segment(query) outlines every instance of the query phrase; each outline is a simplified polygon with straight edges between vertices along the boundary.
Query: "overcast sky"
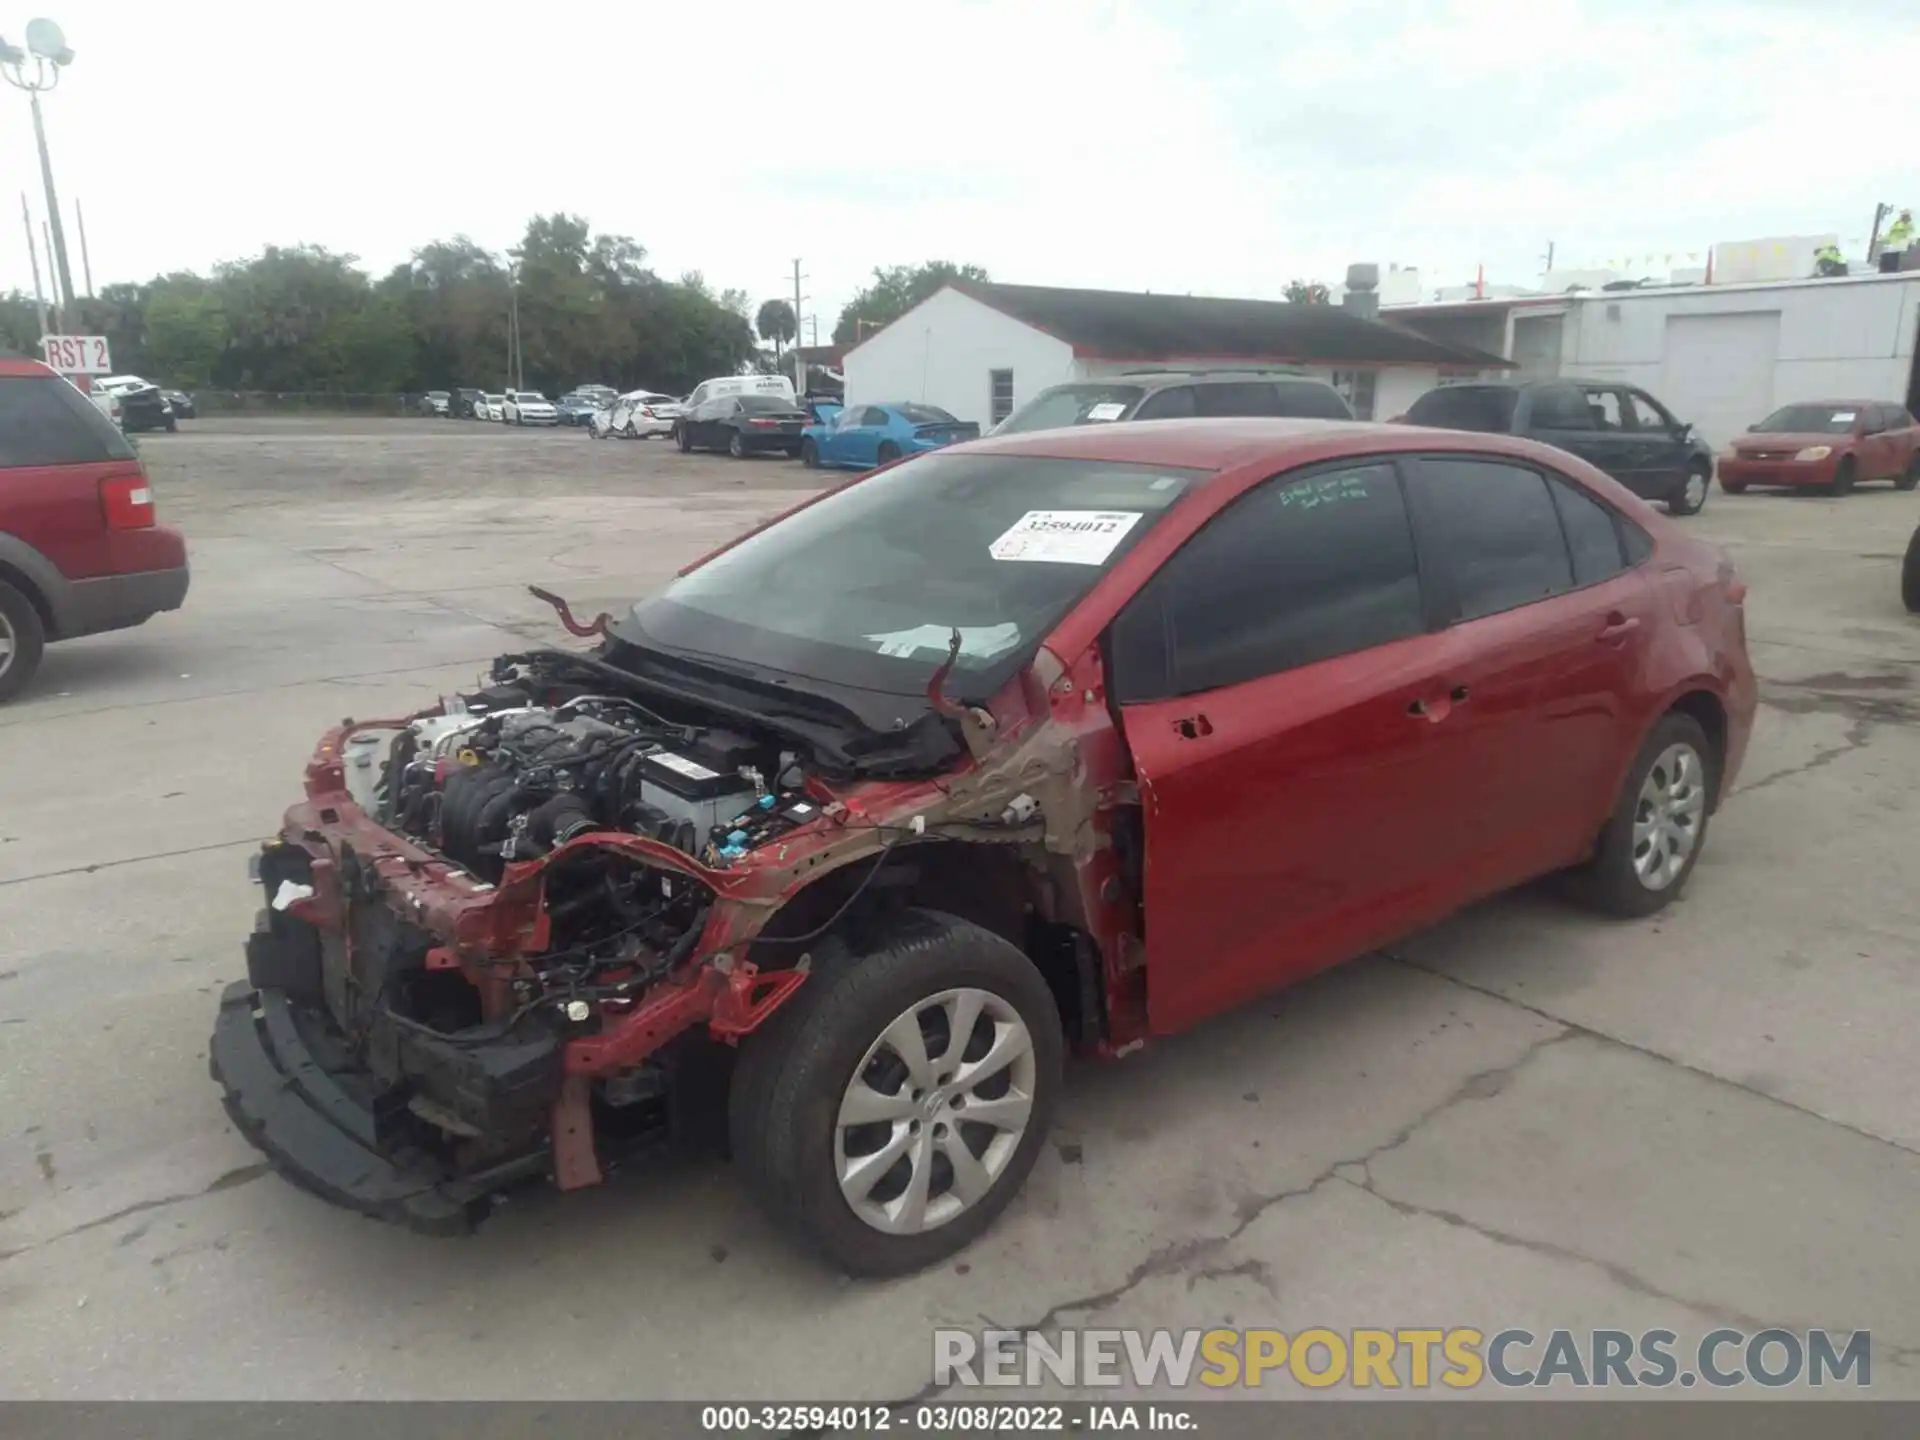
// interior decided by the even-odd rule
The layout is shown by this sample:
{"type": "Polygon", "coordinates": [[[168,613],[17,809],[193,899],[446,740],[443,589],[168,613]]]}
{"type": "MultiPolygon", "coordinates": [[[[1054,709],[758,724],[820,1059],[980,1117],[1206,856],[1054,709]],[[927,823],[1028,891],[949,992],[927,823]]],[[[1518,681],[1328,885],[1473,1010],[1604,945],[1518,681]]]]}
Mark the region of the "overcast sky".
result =
{"type": "MultiPolygon", "coordinates": [[[[1549,240],[1560,268],[1626,260],[1657,273],[1718,241],[1828,232],[1863,245],[1877,200],[1920,205],[1910,125],[1920,61],[1920,8],[1894,0],[1539,0],[1535,3],[1332,4],[1322,0],[1024,0],[586,5],[329,1],[315,5],[175,0],[0,0],[0,32],[19,42],[27,17],[47,13],[63,25],[78,60],[44,104],[76,285],[83,283],[73,204],[84,205],[95,288],[304,241],[355,254],[378,274],[425,241],[463,232],[496,249],[513,244],[529,214],[563,209],[640,240],[663,275],[699,268],[715,286],[789,297],[795,255],[822,335],[873,266],[939,257],[984,265],[997,280],[1273,297],[1295,276],[1338,282],[1353,259],[1420,266],[1425,284],[1535,281],[1549,240]]],[[[26,97],[0,87],[0,290],[31,285],[17,191],[44,211],[26,97]]]]}

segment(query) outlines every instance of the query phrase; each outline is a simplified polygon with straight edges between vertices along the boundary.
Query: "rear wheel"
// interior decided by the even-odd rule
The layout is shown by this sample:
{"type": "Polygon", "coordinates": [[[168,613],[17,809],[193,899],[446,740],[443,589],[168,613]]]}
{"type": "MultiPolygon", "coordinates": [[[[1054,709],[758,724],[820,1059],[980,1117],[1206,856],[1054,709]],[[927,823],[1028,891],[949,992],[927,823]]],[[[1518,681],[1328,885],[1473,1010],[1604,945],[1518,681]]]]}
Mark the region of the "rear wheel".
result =
{"type": "Polygon", "coordinates": [[[774,1220],[853,1275],[890,1276],[921,1270],[957,1252],[989,1227],[1017,1193],[1046,1138],[1060,1086],[1063,1042],[1052,991],[1026,956],[1005,940],[965,920],[934,911],[908,910],[891,919],[860,954],[815,952],[815,972],[789,1003],[743,1042],[730,1102],[733,1153],[756,1197],[774,1220]]]}
{"type": "Polygon", "coordinates": [[[690,453],[692,445],[689,431],[684,427],[676,427],[675,436],[679,449],[684,453],[690,453]]]}
{"type": "Polygon", "coordinates": [[[1920,452],[1917,452],[1910,460],[1905,470],[1894,478],[1895,488],[1902,491],[1911,491],[1920,485],[1920,452]]]}
{"type": "Polygon", "coordinates": [[[1700,723],[1687,714],[1673,711],[1660,720],[1636,757],[1590,862],[1571,877],[1576,893],[1593,907],[1621,917],[1647,916],[1664,908],[1681,892],[1704,844],[1720,762],[1700,723]]]}
{"type": "Polygon", "coordinates": [[[177,418],[169,416],[165,422],[165,428],[168,433],[177,433],[178,427],[177,418]]]}
{"type": "Polygon", "coordinates": [[[1901,578],[1901,590],[1904,606],[1909,613],[1920,614],[1920,528],[1916,528],[1907,548],[1903,562],[1901,578]]]}
{"type": "Polygon", "coordinates": [[[1710,467],[1704,460],[1691,461],[1680,487],[1668,498],[1668,513],[1678,516],[1690,516],[1698,513],[1705,503],[1710,489],[1710,467]]]}
{"type": "Polygon", "coordinates": [[[813,440],[803,440],[800,451],[800,457],[804,466],[808,468],[818,468],[820,463],[817,448],[813,440]]]}
{"type": "Polygon", "coordinates": [[[1835,496],[1845,496],[1851,492],[1857,478],[1857,466],[1852,456],[1845,456],[1838,462],[1830,488],[1830,493],[1835,496]]]}
{"type": "Polygon", "coordinates": [[[884,465],[898,459],[902,453],[898,446],[890,442],[883,442],[877,449],[877,463],[884,465]]]}
{"type": "Polygon", "coordinates": [[[0,703],[10,700],[26,686],[39,666],[44,648],[45,634],[40,615],[29,598],[13,586],[0,581],[0,703]]]}
{"type": "Polygon", "coordinates": [[[737,429],[731,433],[727,448],[728,453],[731,457],[737,460],[745,458],[747,453],[741,433],[737,429]]]}

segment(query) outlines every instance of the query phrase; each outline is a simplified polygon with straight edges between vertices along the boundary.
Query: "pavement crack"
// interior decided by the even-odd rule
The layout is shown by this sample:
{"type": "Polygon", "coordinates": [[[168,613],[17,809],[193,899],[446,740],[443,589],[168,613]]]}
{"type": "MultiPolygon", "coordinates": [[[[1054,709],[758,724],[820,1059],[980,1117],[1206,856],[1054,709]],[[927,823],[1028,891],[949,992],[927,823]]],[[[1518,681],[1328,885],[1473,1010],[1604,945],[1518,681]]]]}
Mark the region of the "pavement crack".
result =
{"type": "Polygon", "coordinates": [[[263,1162],[239,1167],[224,1173],[199,1189],[134,1203],[106,1215],[97,1217],[29,1244],[0,1253],[0,1260],[10,1259],[122,1221],[133,1216],[198,1199],[250,1183],[271,1173],[271,1165],[263,1162]]]}
{"type": "Polygon", "coordinates": [[[36,881],[132,865],[181,856],[208,852],[259,843],[260,838],[257,834],[243,839],[211,843],[100,862],[58,870],[0,879],[0,887],[30,883],[36,881]]]}
{"type": "Polygon", "coordinates": [[[1624,1050],[1689,1073],[1707,1081],[1909,1155],[1920,1155],[1920,1149],[1723,1076],[1677,1057],[1554,1014],[1528,1002],[1386,949],[1374,953],[1392,962],[1513,1007],[1565,1029],[1556,1039],[1580,1038],[1624,1050]]]}
{"type": "MultiPolygon", "coordinates": [[[[1813,756],[1800,764],[1739,786],[1729,793],[1733,796],[1744,795],[1824,767],[1857,751],[1868,744],[1876,726],[1884,718],[1856,715],[1850,724],[1840,746],[1815,752],[1813,756]]],[[[1848,714],[1855,708],[1852,702],[1843,702],[1838,705],[1810,705],[1809,709],[1841,708],[1848,714]]],[[[1766,703],[1792,711],[1795,707],[1774,699],[1766,703]]]]}

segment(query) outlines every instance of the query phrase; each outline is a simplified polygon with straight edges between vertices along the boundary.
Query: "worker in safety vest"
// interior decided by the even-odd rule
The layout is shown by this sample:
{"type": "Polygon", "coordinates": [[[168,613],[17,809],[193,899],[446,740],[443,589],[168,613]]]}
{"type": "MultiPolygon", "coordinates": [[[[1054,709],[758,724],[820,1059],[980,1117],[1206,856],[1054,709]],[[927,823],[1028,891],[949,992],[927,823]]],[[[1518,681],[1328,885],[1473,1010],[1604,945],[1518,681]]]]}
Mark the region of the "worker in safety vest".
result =
{"type": "Polygon", "coordinates": [[[1912,210],[1903,208],[1898,214],[1886,232],[1882,242],[1883,252],[1902,253],[1914,242],[1915,228],[1912,210]]]}
{"type": "Polygon", "coordinates": [[[1824,277],[1843,276],[1848,273],[1847,265],[1837,246],[1829,244],[1820,247],[1815,254],[1816,274],[1824,277]]]}

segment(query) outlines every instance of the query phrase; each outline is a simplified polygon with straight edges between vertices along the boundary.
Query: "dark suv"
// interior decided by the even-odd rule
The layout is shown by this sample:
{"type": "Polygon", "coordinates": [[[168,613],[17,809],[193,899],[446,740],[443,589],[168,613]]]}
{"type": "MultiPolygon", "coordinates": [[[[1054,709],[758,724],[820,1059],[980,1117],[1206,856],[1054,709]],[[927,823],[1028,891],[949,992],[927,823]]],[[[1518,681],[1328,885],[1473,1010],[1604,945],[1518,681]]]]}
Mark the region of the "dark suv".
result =
{"type": "Polygon", "coordinates": [[[189,584],[185,543],[177,531],[157,524],[149,478],[128,440],[87,397],[40,362],[0,353],[0,703],[11,698],[32,678],[46,643],[140,625],[156,613],[180,607],[189,584]]]}
{"type": "Polygon", "coordinates": [[[993,429],[994,434],[1022,433],[1092,423],[1181,418],[1254,416],[1354,420],[1352,409],[1332,385],[1296,370],[1240,369],[1226,370],[1177,370],[1129,372],[1110,380],[1065,383],[1045,389],[993,429]]]}
{"type": "Polygon", "coordinates": [[[1714,463],[1712,447],[1644,390],[1617,382],[1559,379],[1520,383],[1480,383],[1445,386],[1422,395],[1399,420],[1403,423],[1464,431],[1510,434],[1538,440],[1587,460],[1644,499],[1665,503],[1670,513],[1681,516],[1696,514],[1707,499],[1714,463]]]}

